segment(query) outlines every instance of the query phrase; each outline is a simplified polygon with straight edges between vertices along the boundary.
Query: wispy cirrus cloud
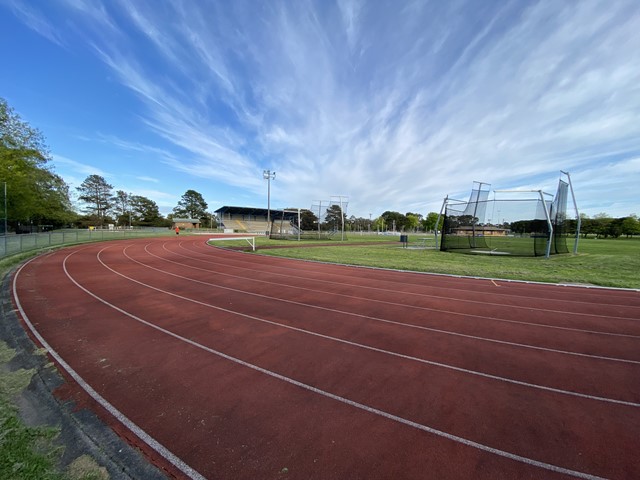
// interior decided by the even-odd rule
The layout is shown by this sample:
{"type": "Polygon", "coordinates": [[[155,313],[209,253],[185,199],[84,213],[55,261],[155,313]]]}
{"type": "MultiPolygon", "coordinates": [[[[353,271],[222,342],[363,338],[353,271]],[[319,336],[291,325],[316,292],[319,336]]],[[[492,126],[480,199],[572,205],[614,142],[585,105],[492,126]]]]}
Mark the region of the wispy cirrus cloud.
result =
{"type": "Polygon", "coordinates": [[[68,168],[72,169],[75,173],[83,175],[98,175],[109,178],[110,174],[102,169],[93,165],[88,164],[74,160],[68,158],[58,154],[53,154],[52,157],[56,164],[63,165],[68,168]]]}
{"type": "Polygon", "coordinates": [[[159,179],[147,176],[137,176],[136,179],[144,182],[159,183],[160,181],[159,179]]]}
{"type": "MultiPolygon", "coordinates": [[[[119,1],[102,4],[77,0],[66,0],[63,5],[75,32],[124,87],[135,93],[144,106],[139,122],[166,142],[159,159],[176,170],[258,193],[264,188],[260,173],[263,168],[277,169],[280,195],[288,202],[304,205],[311,199],[347,193],[366,210],[433,208],[446,193],[462,193],[476,179],[506,188],[529,183],[532,178],[552,184],[560,169],[575,171],[585,189],[580,194],[585,200],[619,184],[612,170],[623,170],[640,155],[640,91],[637,87],[640,68],[640,7],[632,0],[612,3],[592,0],[569,4],[561,2],[413,2],[404,4],[350,0],[294,2],[198,2],[193,4],[119,1]]],[[[53,29],[42,12],[16,13],[38,32],[62,46],[66,33],[53,29]]],[[[634,198],[619,187],[619,203],[633,206],[634,198]]],[[[126,141],[121,148],[158,148],[126,141]]],[[[26,10],[25,3],[17,2],[16,12],[26,10]]]]}
{"type": "Polygon", "coordinates": [[[58,32],[56,26],[52,25],[51,23],[43,13],[32,5],[17,1],[7,0],[6,4],[17,18],[34,31],[51,42],[60,46],[66,49],[66,45],[62,37],[58,32]]]}

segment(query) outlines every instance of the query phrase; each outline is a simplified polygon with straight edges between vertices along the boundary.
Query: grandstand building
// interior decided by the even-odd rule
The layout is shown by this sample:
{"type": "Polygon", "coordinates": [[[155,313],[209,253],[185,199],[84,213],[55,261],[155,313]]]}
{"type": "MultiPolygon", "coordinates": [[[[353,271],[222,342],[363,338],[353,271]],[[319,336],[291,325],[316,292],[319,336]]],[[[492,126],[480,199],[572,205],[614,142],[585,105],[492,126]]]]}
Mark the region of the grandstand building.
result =
{"type": "MultiPolygon", "coordinates": [[[[223,206],[215,211],[216,219],[219,226],[226,232],[235,232],[267,234],[270,230],[268,219],[269,212],[267,209],[247,207],[223,206]]],[[[278,210],[271,209],[270,214],[272,222],[279,221],[285,216],[293,218],[291,213],[278,210]]]]}

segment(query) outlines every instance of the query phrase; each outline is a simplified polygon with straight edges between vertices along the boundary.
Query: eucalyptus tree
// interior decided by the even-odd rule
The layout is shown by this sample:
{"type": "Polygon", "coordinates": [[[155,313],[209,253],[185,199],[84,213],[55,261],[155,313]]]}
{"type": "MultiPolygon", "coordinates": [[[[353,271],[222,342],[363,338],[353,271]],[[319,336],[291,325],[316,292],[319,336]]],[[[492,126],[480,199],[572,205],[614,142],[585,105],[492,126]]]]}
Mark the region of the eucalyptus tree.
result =
{"type": "Polygon", "coordinates": [[[142,226],[165,226],[167,223],[161,214],[158,205],[154,201],[146,197],[138,195],[132,195],[130,198],[130,206],[134,220],[134,224],[142,226]]]}
{"type": "Polygon", "coordinates": [[[195,219],[206,222],[208,205],[207,203],[199,192],[190,189],[183,194],[178,204],[173,210],[173,217],[178,218],[185,217],[195,219]]]}
{"type": "Polygon", "coordinates": [[[47,224],[58,226],[71,222],[75,218],[70,199],[68,186],[60,176],[55,174],[50,163],[50,153],[43,134],[23,120],[5,100],[0,98],[0,190],[2,197],[2,220],[17,229],[19,224],[28,224],[37,225],[47,224]]]}
{"type": "Polygon", "coordinates": [[[85,203],[84,211],[95,218],[98,224],[102,226],[109,210],[113,207],[115,198],[112,192],[113,188],[102,176],[94,174],[88,176],[79,187],[76,187],[79,193],[78,199],[85,203]]]}

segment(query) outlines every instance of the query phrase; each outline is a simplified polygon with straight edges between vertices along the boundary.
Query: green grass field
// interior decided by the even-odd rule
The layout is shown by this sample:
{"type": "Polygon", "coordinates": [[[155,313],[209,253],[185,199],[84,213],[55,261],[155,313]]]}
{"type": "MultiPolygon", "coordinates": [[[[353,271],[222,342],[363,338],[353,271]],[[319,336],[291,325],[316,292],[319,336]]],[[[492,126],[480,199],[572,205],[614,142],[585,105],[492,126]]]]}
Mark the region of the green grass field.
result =
{"type": "MultiPolygon", "coordinates": [[[[259,254],[337,263],[414,271],[495,278],[640,289],[640,238],[596,239],[580,239],[578,254],[553,255],[548,259],[541,257],[529,257],[474,255],[436,251],[432,248],[403,248],[397,236],[382,236],[350,235],[348,240],[344,242],[333,240],[329,246],[320,246],[318,242],[276,241],[258,237],[256,241],[259,254]],[[293,248],[264,248],[277,246],[293,248]],[[313,248],[297,248],[301,246],[313,246],[313,248]]],[[[409,239],[409,247],[417,247],[423,235],[411,235],[409,239]]],[[[241,242],[215,242],[220,246],[241,246],[241,242]]],[[[427,236],[427,245],[434,245],[433,238],[427,236]]],[[[573,239],[568,242],[573,249],[573,239]]]]}

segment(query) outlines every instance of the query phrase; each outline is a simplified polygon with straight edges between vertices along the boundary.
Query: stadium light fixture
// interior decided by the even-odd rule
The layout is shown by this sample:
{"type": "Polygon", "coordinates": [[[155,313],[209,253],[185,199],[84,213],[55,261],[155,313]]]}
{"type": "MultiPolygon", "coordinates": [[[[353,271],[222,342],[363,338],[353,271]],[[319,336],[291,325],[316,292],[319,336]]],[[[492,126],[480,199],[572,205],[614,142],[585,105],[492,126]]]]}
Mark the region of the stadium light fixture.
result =
{"type": "Polygon", "coordinates": [[[271,230],[270,213],[270,183],[272,179],[275,179],[276,173],[276,171],[272,172],[269,170],[263,170],[263,177],[268,183],[268,215],[267,219],[269,230],[268,229],[269,233],[271,230]]]}

